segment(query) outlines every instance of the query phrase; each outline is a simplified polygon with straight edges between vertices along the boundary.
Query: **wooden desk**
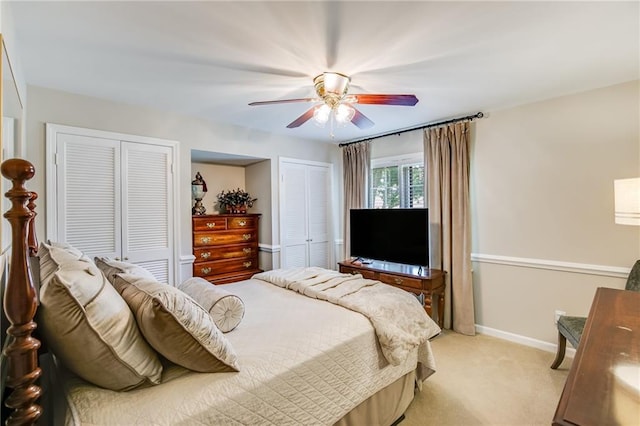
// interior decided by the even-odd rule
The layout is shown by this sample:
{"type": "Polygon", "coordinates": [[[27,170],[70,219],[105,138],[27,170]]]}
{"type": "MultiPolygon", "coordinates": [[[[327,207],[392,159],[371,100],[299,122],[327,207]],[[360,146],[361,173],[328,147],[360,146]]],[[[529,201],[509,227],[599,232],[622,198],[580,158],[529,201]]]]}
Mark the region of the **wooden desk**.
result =
{"type": "Polygon", "coordinates": [[[416,294],[424,296],[424,308],[427,313],[442,329],[444,325],[444,312],[445,272],[437,269],[421,269],[415,266],[389,262],[376,261],[366,264],[349,260],[338,262],[340,273],[359,273],[365,278],[377,280],[416,294]],[[434,305],[437,310],[437,317],[433,309],[434,305]]]}
{"type": "Polygon", "coordinates": [[[573,362],[553,420],[553,425],[640,425],[640,391],[637,387],[640,381],[640,293],[636,292],[606,288],[598,288],[596,292],[580,343],[573,362]]]}

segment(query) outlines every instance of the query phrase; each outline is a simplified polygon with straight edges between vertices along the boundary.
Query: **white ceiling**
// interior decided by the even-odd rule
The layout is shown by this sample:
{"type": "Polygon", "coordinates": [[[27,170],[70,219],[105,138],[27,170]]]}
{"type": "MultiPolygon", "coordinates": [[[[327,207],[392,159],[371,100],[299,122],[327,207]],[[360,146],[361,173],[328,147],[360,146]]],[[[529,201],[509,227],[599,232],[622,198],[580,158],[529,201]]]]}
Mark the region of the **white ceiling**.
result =
{"type": "Polygon", "coordinates": [[[494,110],[640,78],[640,2],[346,2],[342,1],[322,2],[210,2],[120,2],[14,2],[10,6],[17,38],[16,43],[27,83],[116,101],[171,110],[217,122],[222,122],[289,136],[331,142],[348,141],[472,113],[494,110]],[[310,121],[295,130],[285,127],[312,105],[303,103],[250,107],[248,102],[314,96],[312,78],[323,71],[338,71],[352,76],[351,93],[414,93],[420,102],[414,107],[360,105],[358,109],[376,123],[365,131],[351,125],[336,130],[334,141],[329,136],[329,130],[317,127],[310,121]]]}

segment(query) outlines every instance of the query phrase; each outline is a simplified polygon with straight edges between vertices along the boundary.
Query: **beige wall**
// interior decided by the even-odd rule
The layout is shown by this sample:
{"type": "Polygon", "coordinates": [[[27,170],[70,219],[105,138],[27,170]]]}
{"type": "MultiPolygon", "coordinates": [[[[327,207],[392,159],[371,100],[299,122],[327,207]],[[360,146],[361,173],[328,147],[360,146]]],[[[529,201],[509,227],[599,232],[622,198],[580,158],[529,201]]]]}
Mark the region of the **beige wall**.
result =
{"type": "Polygon", "coordinates": [[[247,166],[245,170],[246,186],[246,190],[257,199],[251,212],[261,214],[259,233],[260,249],[260,269],[267,270],[273,269],[275,265],[279,266],[279,257],[273,258],[278,255],[278,247],[274,247],[272,235],[273,231],[271,226],[272,218],[278,212],[273,210],[279,205],[273,201],[274,187],[277,188],[277,178],[272,179],[272,160],[266,160],[247,166]]]}
{"type": "Polygon", "coordinates": [[[556,334],[553,317],[556,308],[575,315],[587,315],[596,288],[600,286],[619,288],[624,286],[623,270],[630,268],[640,256],[640,227],[616,225],[613,218],[613,179],[640,176],[639,81],[628,83],[490,113],[487,118],[476,122],[472,161],[473,250],[474,254],[474,277],[477,324],[487,327],[548,342],[555,342],[556,334]]]}

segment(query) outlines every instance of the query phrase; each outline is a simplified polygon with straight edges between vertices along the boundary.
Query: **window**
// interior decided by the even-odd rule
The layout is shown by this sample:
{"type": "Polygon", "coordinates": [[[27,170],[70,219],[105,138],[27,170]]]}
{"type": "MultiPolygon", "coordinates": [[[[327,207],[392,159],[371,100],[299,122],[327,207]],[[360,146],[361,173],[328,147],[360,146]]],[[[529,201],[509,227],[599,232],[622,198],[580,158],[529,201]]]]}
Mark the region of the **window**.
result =
{"type": "Polygon", "coordinates": [[[425,203],[424,191],[425,183],[424,165],[421,154],[415,154],[410,156],[392,157],[372,160],[370,203],[370,208],[425,208],[425,203]]]}

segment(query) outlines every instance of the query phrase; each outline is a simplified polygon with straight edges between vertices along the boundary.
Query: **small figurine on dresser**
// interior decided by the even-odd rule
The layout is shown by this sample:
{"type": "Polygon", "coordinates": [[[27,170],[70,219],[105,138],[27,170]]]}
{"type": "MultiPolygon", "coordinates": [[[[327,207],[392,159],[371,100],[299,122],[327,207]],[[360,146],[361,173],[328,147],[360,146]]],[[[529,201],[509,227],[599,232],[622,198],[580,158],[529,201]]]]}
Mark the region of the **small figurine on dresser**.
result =
{"type": "Polygon", "coordinates": [[[202,200],[206,194],[207,190],[206,183],[199,172],[197,172],[195,178],[192,182],[192,195],[195,201],[195,204],[192,209],[192,215],[206,215],[206,209],[202,202],[202,200]]]}

